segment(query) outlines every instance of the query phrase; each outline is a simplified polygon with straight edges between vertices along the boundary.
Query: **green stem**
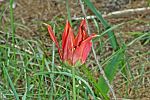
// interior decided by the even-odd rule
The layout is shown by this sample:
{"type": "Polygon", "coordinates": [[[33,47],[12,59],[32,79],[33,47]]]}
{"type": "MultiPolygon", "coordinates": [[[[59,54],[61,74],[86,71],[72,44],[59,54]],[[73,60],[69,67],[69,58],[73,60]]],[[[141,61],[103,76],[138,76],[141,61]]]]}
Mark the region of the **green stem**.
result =
{"type": "Polygon", "coordinates": [[[73,83],[73,100],[76,100],[76,94],[75,81],[75,69],[73,65],[72,72],[72,77],[73,81],[72,79],[73,83]]]}
{"type": "Polygon", "coordinates": [[[11,21],[10,19],[11,24],[11,28],[12,38],[12,43],[14,47],[15,38],[14,40],[15,30],[14,19],[13,10],[13,6],[14,0],[10,0],[10,17],[11,21]]]}

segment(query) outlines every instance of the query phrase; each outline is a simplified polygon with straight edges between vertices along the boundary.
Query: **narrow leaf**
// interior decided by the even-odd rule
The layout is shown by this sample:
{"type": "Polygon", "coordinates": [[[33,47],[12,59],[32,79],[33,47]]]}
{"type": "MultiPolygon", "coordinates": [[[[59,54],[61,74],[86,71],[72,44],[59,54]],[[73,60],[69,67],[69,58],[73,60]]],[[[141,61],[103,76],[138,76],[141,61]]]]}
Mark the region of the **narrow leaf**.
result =
{"type": "Polygon", "coordinates": [[[6,68],[5,67],[4,63],[3,65],[3,69],[6,75],[11,88],[16,99],[17,100],[19,100],[19,97],[14,86],[12,81],[6,68]]]}
{"type": "MultiPolygon", "coordinates": [[[[97,17],[102,23],[106,30],[110,28],[111,28],[109,24],[107,22],[102,16],[100,12],[98,12],[96,8],[94,6],[90,1],[91,0],[83,0],[85,3],[97,17]]],[[[116,38],[114,34],[114,32],[110,31],[108,31],[108,35],[110,39],[110,42],[113,48],[113,49],[117,50],[119,48],[118,45],[116,38]]]]}
{"type": "MultiPolygon", "coordinates": [[[[111,84],[111,82],[112,82],[117,72],[119,65],[122,60],[123,56],[123,51],[121,48],[112,58],[110,62],[106,65],[104,71],[106,75],[106,76],[111,84]]],[[[104,79],[101,75],[98,82],[99,84],[99,88],[100,86],[101,92],[102,90],[104,94],[108,94],[109,90],[109,88],[104,79]]]]}

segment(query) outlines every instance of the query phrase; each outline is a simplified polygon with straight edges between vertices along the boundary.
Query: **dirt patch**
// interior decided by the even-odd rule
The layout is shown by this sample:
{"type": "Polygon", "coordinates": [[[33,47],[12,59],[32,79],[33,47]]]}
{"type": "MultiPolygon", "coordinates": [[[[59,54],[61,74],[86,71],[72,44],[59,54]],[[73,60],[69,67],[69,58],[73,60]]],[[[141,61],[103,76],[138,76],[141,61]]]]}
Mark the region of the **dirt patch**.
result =
{"type": "MultiPolygon", "coordinates": [[[[41,35],[39,34],[43,34],[40,29],[41,29],[42,25],[43,22],[56,21],[56,18],[62,18],[64,19],[60,22],[64,24],[67,17],[66,2],[62,0],[27,0],[23,1],[17,0],[15,2],[16,7],[15,5],[14,11],[15,21],[17,23],[16,28],[16,34],[20,35],[21,36],[29,38],[30,37],[35,37],[41,35]],[[24,28],[28,28],[28,31],[24,28]]],[[[126,9],[127,8],[131,8],[142,7],[147,5],[147,2],[144,0],[133,0],[135,1],[129,0],[118,0],[113,2],[109,0],[102,0],[100,1],[92,0],[93,3],[99,11],[100,10],[102,13],[106,13],[118,10],[126,9]]],[[[75,0],[73,1],[69,1],[69,5],[72,17],[75,16],[80,17],[78,16],[83,16],[79,3],[75,0]]],[[[87,11],[88,15],[92,15],[91,11],[87,8],[87,11]]],[[[5,2],[2,4],[6,4],[8,8],[8,6],[9,2],[5,2]]],[[[9,8],[6,13],[7,14],[9,14],[9,8]]],[[[10,15],[6,15],[7,18],[10,15]]],[[[6,19],[5,17],[4,19],[6,19]]]]}

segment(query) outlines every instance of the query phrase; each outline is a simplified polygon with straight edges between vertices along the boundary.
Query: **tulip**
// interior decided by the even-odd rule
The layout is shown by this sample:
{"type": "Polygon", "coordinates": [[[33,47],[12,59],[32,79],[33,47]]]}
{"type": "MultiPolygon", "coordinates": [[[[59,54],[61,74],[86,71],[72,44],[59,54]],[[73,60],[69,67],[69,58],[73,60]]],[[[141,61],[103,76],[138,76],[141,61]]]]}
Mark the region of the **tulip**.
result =
{"type": "Polygon", "coordinates": [[[77,33],[76,37],[75,37],[69,22],[67,20],[66,25],[64,31],[62,35],[62,47],[60,48],[59,44],[50,25],[46,25],[48,26],[48,31],[50,36],[52,40],[56,45],[56,46],[58,49],[59,54],[62,61],[66,63],[66,62],[70,65],[74,66],[75,65],[79,62],[80,64],[84,64],[87,58],[90,51],[91,51],[92,43],[91,41],[93,37],[97,37],[96,36],[95,34],[91,34],[89,37],[88,34],[86,32],[86,28],[87,28],[85,19],[83,20],[82,20],[81,24],[80,24],[78,33],[77,33]]]}

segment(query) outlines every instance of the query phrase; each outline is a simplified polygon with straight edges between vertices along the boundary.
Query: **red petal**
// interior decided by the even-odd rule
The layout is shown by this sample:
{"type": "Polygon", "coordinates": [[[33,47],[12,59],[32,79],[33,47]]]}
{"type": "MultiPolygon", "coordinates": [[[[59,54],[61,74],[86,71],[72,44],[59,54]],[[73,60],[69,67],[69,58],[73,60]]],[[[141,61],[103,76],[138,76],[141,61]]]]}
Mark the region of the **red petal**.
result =
{"type": "Polygon", "coordinates": [[[84,40],[86,38],[87,38],[88,35],[86,33],[86,23],[85,19],[83,20],[82,21],[80,25],[79,30],[79,31],[75,39],[74,44],[76,46],[80,45],[80,42],[84,40]]]}
{"type": "Polygon", "coordinates": [[[73,45],[74,39],[74,35],[71,28],[69,23],[68,22],[66,26],[68,29],[65,28],[65,30],[68,30],[64,32],[63,35],[64,36],[66,37],[62,37],[63,39],[62,47],[63,49],[63,60],[65,60],[66,62],[66,60],[72,63],[72,60],[74,48],[74,43],[73,45]]]}
{"type": "Polygon", "coordinates": [[[87,57],[88,57],[90,50],[91,52],[92,42],[90,41],[88,42],[87,42],[84,48],[82,55],[82,63],[85,63],[87,57]]]}
{"type": "Polygon", "coordinates": [[[57,40],[55,36],[53,31],[52,30],[51,26],[49,24],[48,27],[48,31],[51,38],[56,45],[56,46],[58,49],[59,54],[61,59],[62,59],[62,56],[60,48],[57,40]]]}
{"type": "Polygon", "coordinates": [[[67,21],[66,24],[64,31],[62,35],[62,49],[63,51],[66,43],[66,41],[67,37],[69,32],[69,30],[71,27],[69,21],[67,21]]]}
{"type": "Polygon", "coordinates": [[[88,38],[81,42],[80,46],[78,46],[74,52],[73,59],[73,64],[75,64],[79,59],[83,65],[83,63],[84,63],[91,49],[92,44],[91,40],[94,36],[95,38],[95,34],[92,34],[92,35],[88,37],[88,38]]]}

